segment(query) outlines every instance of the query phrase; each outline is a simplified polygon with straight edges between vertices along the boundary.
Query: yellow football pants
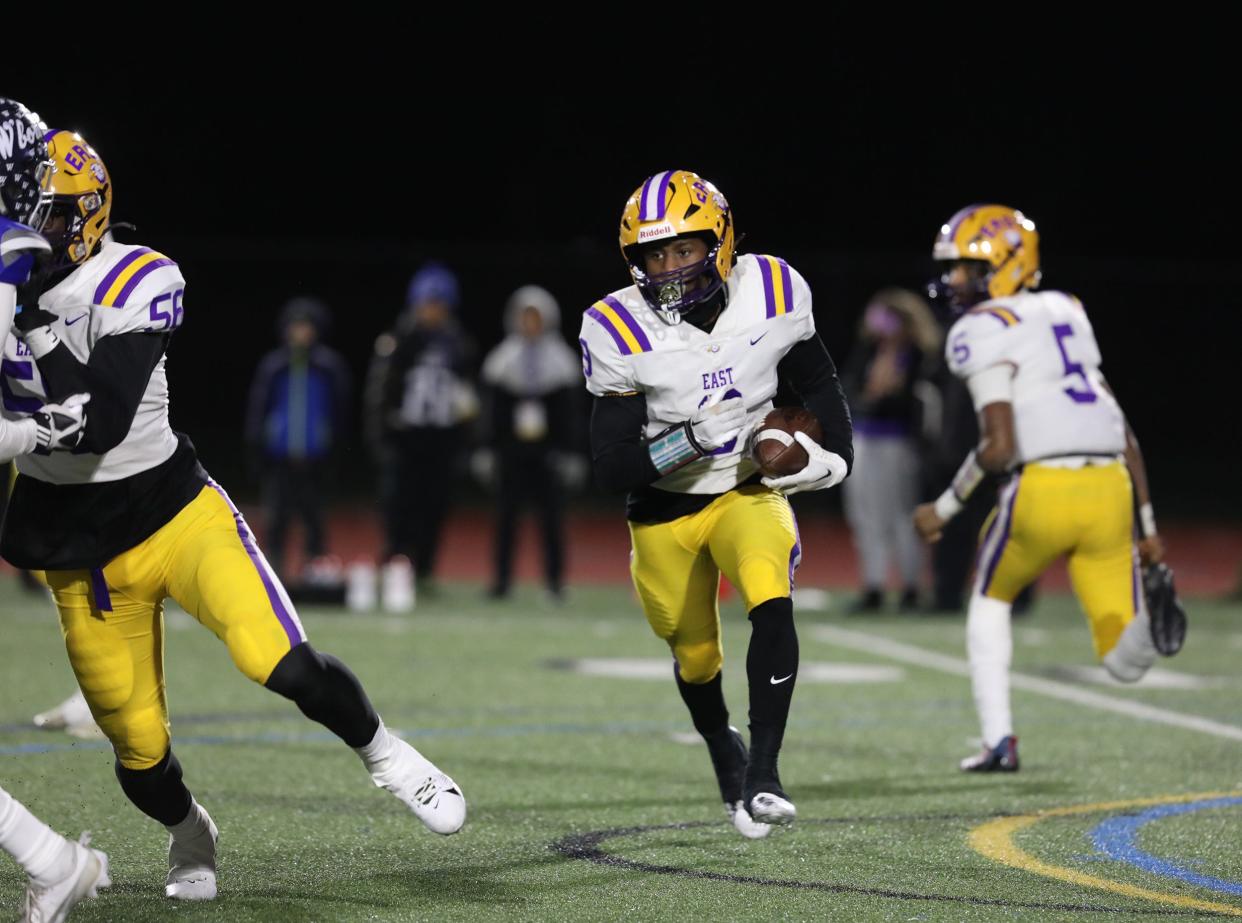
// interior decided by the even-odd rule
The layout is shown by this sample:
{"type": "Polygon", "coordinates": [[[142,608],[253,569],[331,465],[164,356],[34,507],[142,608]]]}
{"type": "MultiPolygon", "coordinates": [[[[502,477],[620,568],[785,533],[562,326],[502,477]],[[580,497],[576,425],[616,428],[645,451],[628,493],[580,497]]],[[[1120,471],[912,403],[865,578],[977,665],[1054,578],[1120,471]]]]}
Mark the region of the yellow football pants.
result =
{"type": "Polygon", "coordinates": [[[220,487],[211,481],[196,498],[149,538],[110,561],[101,571],[47,571],[42,576],[54,595],[70,661],[93,715],[113,745],[121,764],[134,770],[154,766],[168,750],[170,739],[163,664],[163,600],[169,596],[225,643],[236,666],[254,682],[264,683],[283,656],[307,638],[285,591],[263,557],[245,521],[220,487]]]}
{"type": "Polygon", "coordinates": [[[722,571],[740,594],[748,612],[765,601],[791,595],[794,571],[800,562],[801,547],[793,512],[783,493],[754,484],[725,493],[702,510],[666,523],[649,524],[629,523],[632,542],[631,574],[647,618],[655,634],[667,641],[677,661],[682,680],[695,684],[711,681],[719,671],[723,663],[718,606],[719,575],[722,571]]]}
{"type": "Polygon", "coordinates": [[[1006,485],[983,532],[975,587],[985,595],[1009,603],[1061,555],[1068,555],[1068,566],[1073,588],[1088,618],[1097,656],[1110,652],[1138,607],[1138,574],[1133,539],[1133,504],[1130,478],[1123,463],[1113,462],[1074,470],[1032,463],[1006,485]]]}

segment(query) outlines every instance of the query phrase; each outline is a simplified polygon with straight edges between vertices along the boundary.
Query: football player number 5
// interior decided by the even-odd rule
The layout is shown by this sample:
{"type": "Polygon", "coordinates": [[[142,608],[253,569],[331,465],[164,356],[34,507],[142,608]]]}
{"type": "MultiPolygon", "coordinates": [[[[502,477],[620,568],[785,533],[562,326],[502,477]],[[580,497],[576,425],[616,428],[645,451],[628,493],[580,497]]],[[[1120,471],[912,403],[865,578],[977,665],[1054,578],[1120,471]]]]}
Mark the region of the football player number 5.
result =
{"type": "Polygon", "coordinates": [[[1075,403],[1094,403],[1097,399],[1097,394],[1092,388],[1090,383],[1081,364],[1071,360],[1067,348],[1066,341],[1074,335],[1073,327],[1068,324],[1057,324],[1052,327],[1064,363],[1066,376],[1075,375],[1079,376],[1082,380],[1084,387],[1081,391],[1074,387],[1065,387],[1064,391],[1075,403]]]}

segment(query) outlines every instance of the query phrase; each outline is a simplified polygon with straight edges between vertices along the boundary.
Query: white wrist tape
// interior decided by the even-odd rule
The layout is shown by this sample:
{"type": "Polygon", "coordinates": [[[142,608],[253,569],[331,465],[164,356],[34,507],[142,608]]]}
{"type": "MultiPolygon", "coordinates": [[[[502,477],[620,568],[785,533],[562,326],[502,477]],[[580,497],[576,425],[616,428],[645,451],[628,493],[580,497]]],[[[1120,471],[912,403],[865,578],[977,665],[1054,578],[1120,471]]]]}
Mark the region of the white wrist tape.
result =
{"type": "Polygon", "coordinates": [[[27,332],[23,338],[32,355],[36,360],[46,355],[56,348],[60,341],[56,333],[48,326],[43,326],[27,332]]]}
{"type": "Polygon", "coordinates": [[[1139,515],[1141,531],[1144,537],[1147,538],[1157,534],[1157,529],[1152,504],[1149,502],[1141,505],[1139,509],[1139,515]]]}
{"type": "Polygon", "coordinates": [[[963,461],[950,486],[935,502],[934,507],[937,514],[942,520],[948,520],[960,512],[964,504],[981,482],[986,472],[978,465],[976,452],[972,450],[963,461]]]}

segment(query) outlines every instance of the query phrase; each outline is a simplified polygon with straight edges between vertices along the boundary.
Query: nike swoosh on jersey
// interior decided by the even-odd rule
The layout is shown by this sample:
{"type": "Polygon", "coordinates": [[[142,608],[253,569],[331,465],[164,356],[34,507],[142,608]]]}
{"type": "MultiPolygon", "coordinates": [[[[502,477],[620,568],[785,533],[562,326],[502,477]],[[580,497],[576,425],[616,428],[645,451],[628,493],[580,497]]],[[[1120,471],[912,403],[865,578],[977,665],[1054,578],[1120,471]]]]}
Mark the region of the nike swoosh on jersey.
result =
{"type": "Polygon", "coordinates": [[[770,684],[775,685],[780,684],[790,679],[794,674],[791,673],[785,677],[778,679],[774,677],[775,676],[770,677],[770,684]]]}
{"type": "Polygon", "coordinates": [[[750,340],[750,345],[755,345],[766,336],[767,336],[770,331],[766,331],[758,337],[754,339],[750,340]]]}
{"type": "Polygon", "coordinates": [[[88,312],[79,315],[71,319],[66,319],[64,323],[66,327],[74,324],[82,319],[87,316],[88,312]]]}

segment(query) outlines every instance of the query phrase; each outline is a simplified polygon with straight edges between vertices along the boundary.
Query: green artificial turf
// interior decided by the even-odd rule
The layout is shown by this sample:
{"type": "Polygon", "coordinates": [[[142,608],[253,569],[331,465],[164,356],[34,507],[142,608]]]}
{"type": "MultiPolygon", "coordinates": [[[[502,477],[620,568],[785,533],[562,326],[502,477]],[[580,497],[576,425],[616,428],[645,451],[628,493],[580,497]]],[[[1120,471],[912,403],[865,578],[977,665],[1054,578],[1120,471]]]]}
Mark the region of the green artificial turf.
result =
{"type": "MultiPolygon", "coordinates": [[[[1057,880],[984,858],[968,843],[971,830],[1000,816],[1078,805],[1213,792],[1242,794],[1242,741],[1017,689],[1013,706],[1024,765],[1017,775],[966,776],[955,769],[978,735],[968,684],[962,676],[827,641],[835,628],[888,639],[951,658],[962,658],[962,619],[888,616],[864,619],[805,609],[799,613],[802,667],[780,771],[800,820],[762,841],[744,841],[725,823],[707,756],[675,691],[667,656],[626,589],[578,589],[559,607],[528,591],[506,606],[484,602],[479,588],[455,585],[403,618],[306,608],[301,615],[313,642],[352,666],[383,716],[462,786],[471,812],[464,832],[446,839],[429,833],[389,794],[373,786],[355,755],[292,706],[241,677],[216,638],[178,611],[168,617],[166,664],[174,737],[188,785],[221,828],[219,898],[210,904],[174,905],[162,896],[167,836],[127,803],[115,782],[108,747],[30,728],[28,717],[67,696],[73,684],[51,606],[6,580],[0,588],[0,783],[63,833],[88,829],[111,857],[114,887],[76,910],[73,920],[353,921],[358,920],[1150,920],[1207,915],[1202,910],[1057,880]],[[587,676],[566,667],[579,658],[634,658],[656,662],[654,679],[587,676]],[[874,682],[811,682],[807,666],[827,663],[890,668],[874,682]]],[[[1159,663],[1179,688],[1129,688],[1091,683],[1073,670],[1093,665],[1088,631],[1072,599],[1045,597],[1031,616],[1015,621],[1015,672],[1079,689],[1242,728],[1242,611],[1236,606],[1193,601],[1188,646],[1177,658],[1159,663]]],[[[1242,908],[1242,803],[1154,820],[1137,831],[1134,843],[1148,854],[1238,887],[1233,894],[1141,869],[1099,855],[1088,834],[1126,809],[1045,818],[1015,834],[1014,845],[1044,863],[1171,896],[1242,908]]],[[[735,724],[745,728],[746,620],[735,602],[724,609],[725,688],[735,724]]],[[[0,907],[17,907],[24,880],[15,864],[0,856],[0,907]]]]}

